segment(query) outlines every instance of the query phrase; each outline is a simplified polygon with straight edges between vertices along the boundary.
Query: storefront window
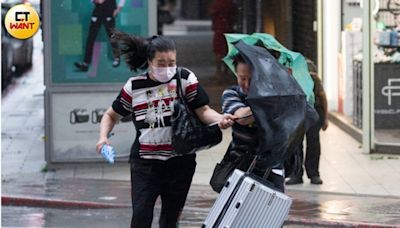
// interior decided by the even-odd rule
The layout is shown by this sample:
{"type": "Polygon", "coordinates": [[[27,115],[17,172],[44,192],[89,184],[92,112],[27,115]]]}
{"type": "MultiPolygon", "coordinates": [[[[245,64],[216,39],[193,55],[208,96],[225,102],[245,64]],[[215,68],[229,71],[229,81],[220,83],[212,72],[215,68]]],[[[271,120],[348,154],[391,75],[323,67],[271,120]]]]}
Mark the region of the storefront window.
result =
{"type": "Polygon", "coordinates": [[[375,139],[376,144],[375,149],[379,152],[391,152],[397,148],[390,148],[396,144],[400,145],[400,68],[400,0],[379,0],[379,9],[374,18],[375,20],[374,43],[373,47],[374,51],[374,95],[375,139]]]}
{"type": "Polygon", "coordinates": [[[339,93],[338,112],[343,114],[350,123],[363,134],[369,134],[373,131],[372,144],[372,148],[375,152],[382,153],[392,153],[400,150],[400,41],[400,0],[379,0],[371,1],[371,9],[373,16],[373,22],[370,28],[371,32],[372,45],[369,47],[362,43],[366,36],[362,32],[370,32],[366,29],[363,29],[363,12],[362,1],[356,1],[346,0],[342,2],[342,30],[340,58],[341,68],[341,73],[339,76],[339,93]],[[372,74],[370,88],[367,88],[372,96],[365,96],[365,82],[363,82],[363,62],[368,52],[372,55],[372,61],[374,65],[371,69],[372,74]],[[372,108],[370,126],[368,127],[363,126],[363,114],[366,116],[364,99],[368,99],[372,108]],[[364,48],[369,48],[368,51],[364,48]]]}

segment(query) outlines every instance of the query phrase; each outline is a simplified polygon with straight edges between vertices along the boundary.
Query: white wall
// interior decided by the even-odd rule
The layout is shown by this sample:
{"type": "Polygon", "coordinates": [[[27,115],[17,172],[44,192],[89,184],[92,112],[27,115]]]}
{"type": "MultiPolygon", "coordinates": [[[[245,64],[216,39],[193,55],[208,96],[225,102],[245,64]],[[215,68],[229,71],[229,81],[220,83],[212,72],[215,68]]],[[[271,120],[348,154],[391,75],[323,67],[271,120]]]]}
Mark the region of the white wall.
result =
{"type": "Polygon", "coordinates": [[[338,108],[338,57],[341,32],[340,24],[341,20],[340,16],[341,10],[341,1],[337,0],[323,0],[323,55],[324,73],[323,71],[324,79],[324,88],[326,92],[328,100],[328,107],[329,111],[336,111],[338,108]]]}

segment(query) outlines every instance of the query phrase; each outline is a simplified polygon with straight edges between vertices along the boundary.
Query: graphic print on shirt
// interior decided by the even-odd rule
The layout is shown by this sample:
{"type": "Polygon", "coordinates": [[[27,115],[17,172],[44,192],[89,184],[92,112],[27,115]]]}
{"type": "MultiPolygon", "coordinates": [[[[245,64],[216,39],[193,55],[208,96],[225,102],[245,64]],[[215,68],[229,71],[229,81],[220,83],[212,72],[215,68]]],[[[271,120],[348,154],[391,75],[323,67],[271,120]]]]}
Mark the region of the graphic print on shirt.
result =
{"type": "MultiPolygon", "coordinates": [[[[173,112],[173,103],[177,96],[177,81],[174,79],[167,83],[161,83],[153,81],[146,75],[132,77],[124,86],[117,101],[113,107],[118,113],[124,116],[131,113],[133,114],[135,127],[138,132],[137,136],[139,145],[135,156],[145,159],[149,159],[166,160],[172,157],[177,156],[172,147],[171,142],[172,129],[170,120],[173,112]]],[[[187,102],[194,102],[203,97],[198,105],[208,103],[208,97],[204,99],[204,93],[199,98],[197,95],[198,83],[197,79],[193,73],[185,69],[182,72],[182,86],[187,102]]]]}
{"type": "Polygon", "coordinates": [[[156,110],[153,104],[152,97],[152,92],[153,91],[150,90],[146,91],[147,103],[148,106],[146,114],[144,121],[144,122],[148,123],[150,128],[154,128],[157,121],[158,116],[157,118],[156,110]]]}
{"type": "MultiPolygon", "coordinates": [[[[143,121],[143,122],[148,124],[148,126],[144,125],[144,127],[140,129],[140,138],[139,136],[140,147],[139,154],[141,158],[157,159],[161,159],[163,160],[174,155],[174,152],[171,145],[171,130],[170,117],[172,113],[173,102],[176,98],[176,94],[172,88],[176,87],[176,82],[174,80],[166,84],[163,84],[150,88],[146,91],[145,100],[144,102],[137,102],[141,104],[133,107],[137,122],[143,121]],[[145,115],[143,120],[143,111],[146,110],[145,115]]],[[[133,103],[140,100],[140,95],[138,94],[134,99],[133,103]]]]}

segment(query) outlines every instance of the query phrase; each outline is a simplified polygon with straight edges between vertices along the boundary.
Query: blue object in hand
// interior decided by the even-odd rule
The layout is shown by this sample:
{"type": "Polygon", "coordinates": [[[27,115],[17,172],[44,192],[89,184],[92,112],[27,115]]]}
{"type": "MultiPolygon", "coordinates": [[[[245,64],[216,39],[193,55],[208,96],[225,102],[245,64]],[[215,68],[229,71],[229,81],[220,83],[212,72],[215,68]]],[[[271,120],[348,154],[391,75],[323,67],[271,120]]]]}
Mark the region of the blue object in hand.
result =
{"type": "Polygon", "coordinates": [[[109,145],[105,144],[104,144],[101,149],[101,153],[102,155],[109,163],[113,164],[114,162],[115,155],[115,151],[113,147],[109,145]]]}

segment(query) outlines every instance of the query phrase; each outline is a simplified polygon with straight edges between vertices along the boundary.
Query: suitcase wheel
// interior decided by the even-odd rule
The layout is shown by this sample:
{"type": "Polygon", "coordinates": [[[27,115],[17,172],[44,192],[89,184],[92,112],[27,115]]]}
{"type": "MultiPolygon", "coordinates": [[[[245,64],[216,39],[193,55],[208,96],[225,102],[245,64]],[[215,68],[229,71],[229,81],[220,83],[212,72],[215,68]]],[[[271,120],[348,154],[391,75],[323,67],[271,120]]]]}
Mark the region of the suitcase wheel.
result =
{"type": "Polygon", "coordinates": [[[237,202],[235,206],[236,210],[237,209],[240,207],[241,203],[239,202],[237,202]]]}
{"type": "Polygon", "coordinates": [[[224,186],[225,187],[227,187],[231,184],[229,183],[231,182],[227,181],[224,186]]]}

